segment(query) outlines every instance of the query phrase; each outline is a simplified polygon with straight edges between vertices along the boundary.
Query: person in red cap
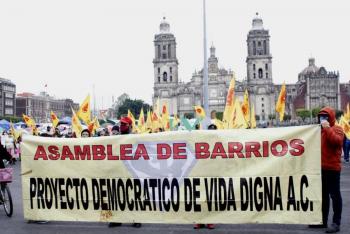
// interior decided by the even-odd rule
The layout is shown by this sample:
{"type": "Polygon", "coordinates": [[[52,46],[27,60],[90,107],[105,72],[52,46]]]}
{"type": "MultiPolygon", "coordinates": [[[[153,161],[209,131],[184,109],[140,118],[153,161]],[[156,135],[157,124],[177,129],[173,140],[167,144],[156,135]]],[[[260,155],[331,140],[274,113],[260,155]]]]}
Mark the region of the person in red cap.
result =
{"type": "MultiPolygon", "coordinates": [[[[120,120],[120,124],[119,131],[120,129],[120,134],[123,135],[131,134],[132,132],[132,119],[128,117],[122,117],[120,120]]],[[[121,226],[121,223],[117,223],[111,222],[113,223],[109,223],[109,227],[121,226]]],[[[140,226],[141,228],[141,223],[133,223],[133,227],[139,228],[140,226]]]]}
{"type": "Polygon", "coordinates": [[[120,131],[121,135],[130,134],[132,133],[132,119],[128,117],[122,117],[120,120],[120,131]]]}
{"type": "Polygon", "coordinates": [[[321,156],[322,178],[322,209],[323,223],[320,225],[310,225],[311,228],[326,228],[326,233],[334,233],[340,231],[340,227],[342,208],[342,199],[340,189],[341,156],[344,133],[341,127],[336,125],[335,111],[331,107],[326,107],[321,109],[318,115],[318,119],[322,129],[321,132],[321,156]],[[327,228],[327,226],[330,198],[332,199],[332,205],[334,214],[332,225],[327,228]]]}

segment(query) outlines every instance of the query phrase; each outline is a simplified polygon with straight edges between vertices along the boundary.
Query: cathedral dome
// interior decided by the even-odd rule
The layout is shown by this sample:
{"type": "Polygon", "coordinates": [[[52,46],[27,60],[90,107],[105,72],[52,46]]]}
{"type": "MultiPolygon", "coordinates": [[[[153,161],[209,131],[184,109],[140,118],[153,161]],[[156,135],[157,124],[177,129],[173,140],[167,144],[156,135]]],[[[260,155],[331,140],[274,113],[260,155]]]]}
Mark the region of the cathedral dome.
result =
{"type": "Polygon", "coordinates": [[[301,73],[301,75],[305,75],[311,73],[315,73],[319,71],[319,69],[315,64],[315,58],[309,58],[309,66],[304,69],[301,73]]]}
{"type": "Polygon", "coordinates": [[[169,33],[170,31],[170,24],[167,22],[165,17],[163,17],[163,18],[160,25],[160,33],[169,33]]]}
{"type": "Polygon", "coordinates": [[[263,20],[260,18],[258,13],[256,13],[256,17],[253,19],[252,26],[252,30],[261,30],[265,29],[263,27],[263,20]]]}

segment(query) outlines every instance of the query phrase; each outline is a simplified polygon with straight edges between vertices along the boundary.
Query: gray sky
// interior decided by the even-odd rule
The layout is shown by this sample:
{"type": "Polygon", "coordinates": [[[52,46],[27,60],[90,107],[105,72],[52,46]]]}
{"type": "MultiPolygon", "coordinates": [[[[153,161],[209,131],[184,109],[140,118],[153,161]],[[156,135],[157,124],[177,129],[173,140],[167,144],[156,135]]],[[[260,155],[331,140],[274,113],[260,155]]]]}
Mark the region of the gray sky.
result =
{"type": "MultiPolygon", "coordinates": [[[[48,85],[47,92],[59,98],[69,97],[80,103],[88,93],[92,94],[92,88],[95,83],[97,106],[106,108],[111,104],[112,94],[116,97],[125,92],[132,97],[143,99],[150,103],[153,90],[153,65],[154,49],[153,44],[154,34],[158,32],[161,19],[165,15],[177,40],[177,54],[179,62],[179,78],[184,81],[189,81],[193,72],[201,68],[203,63],[202,6],[202,0],[98,0],[62,0],[58,1],[42,0],[9,0],[0,2],[0,77],[11,79],[17,86],[17,92],[26,91],[36,93],[44,89],[44,84],[48,85]]],[[[239,80],[246,76],[245,60],[247,55],[246,38],[256,11],[263,19],[265,28],[270,30],[271,51],[273,58],[273,79],[275,83],[296,83],[298,73],[308,64],[308,59],[311,55],[315,57],[317,66],[325,66],[327,70],[339,70],[342,82],[348,82],[350,78],[349,56],[350,52],[350,3],[346,0],[329,1],[325,0],[291,0],[286,1],[276,0],[257,1],[207,0],[207,20],[208,48],[214,42],[220,66],[235,71],[239,80]]]]}

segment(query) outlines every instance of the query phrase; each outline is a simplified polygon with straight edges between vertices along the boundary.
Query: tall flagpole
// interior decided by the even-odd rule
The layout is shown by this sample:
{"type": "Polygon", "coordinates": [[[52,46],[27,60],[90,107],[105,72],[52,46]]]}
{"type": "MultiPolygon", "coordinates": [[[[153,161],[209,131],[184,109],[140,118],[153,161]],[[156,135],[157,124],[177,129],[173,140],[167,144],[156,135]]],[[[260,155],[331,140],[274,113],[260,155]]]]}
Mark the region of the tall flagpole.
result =
{"type": "Polygon", "coordinates": [[[203,77],[203,99],[204,109],[207,115],[209,114],[209,110],[208,91],[208,66],[207,51],[207,47],[206,28],[206,0],[203,0],[203,40],[204,58],[203,77]]]}

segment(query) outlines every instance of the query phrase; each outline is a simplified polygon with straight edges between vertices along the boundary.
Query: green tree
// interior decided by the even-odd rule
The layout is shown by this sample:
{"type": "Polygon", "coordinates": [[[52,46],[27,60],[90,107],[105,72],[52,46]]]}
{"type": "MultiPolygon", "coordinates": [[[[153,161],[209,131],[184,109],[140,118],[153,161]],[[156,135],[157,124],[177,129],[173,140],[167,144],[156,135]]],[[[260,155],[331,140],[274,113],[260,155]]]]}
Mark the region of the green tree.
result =
{"type": "Polygon", "coordinates": [[[291,115],[285,114],[284,116],[284,120],[288,121],[291,120],[291,115]]]}
{"type": "Polygon", "coordinates": [[[0,116],[0,119],[4,119],[10,122],[15,123],[22,121],[23,121],[22,118],[23,117],[8,116],[0,116]]]}
{"type": "Polygon", "coordinates": [[[320,112],[321,108],[319,107],[320,108],[316,108],[312,109],[312,115],[314,118],[317,117],[318,113],[320,112]]]}
{"type": "Polygon", "coordinates": [[[269,120],[271,120],[276,119],[276,115],[274,114],[269,114],[268,116],[269,120]]]}
{"type": "Polygon", "coordinates": [[[184,113],[184,117],[188,119],[190,119],[194,118],[194,113],[184,113]]]}
{"type": "Polygon", "coordinates": [[[118,112],[119,108],[124,102],[126,99],[130,99],[129,95],[125,93],[123,93],[123,94],[119,96],[115,102],[114,101],[112,109],[114,110],[114,114],[117,116],[118,116],[118,112]]]}
{"type": "Polygon", "coordinates": [[[216,118],[220,120],[224,119],[223,118],[223,112],[217,112],[216,114],[216,118]]]}
{"type": "Polygon", "coordinates": [[[143,108],[144,112],[145,112],[150,109],[150,105],[139,99],[135,99],[133,100],[129,98],[126,98],[121,104],[118,109],[117,113],[117,117],[119,118],[122,116],[126,116],[128,112],[129,109],[135,117],[136,119],[139,116],[141,108],[143,108]]]}
{"type": "Polygon", "coordinates": [[[336,119],[338,119],[342,116],[340,115],[343,115],[344,112],[341,110],[337,110],[335,111],[336,113],[336,119]]]}
{"type": "Polygon", "coordinates": [[[310,118],[311,112],[309,110],[303,109],[297,109],[296,111],[296,115],[301,118],[303,119],[301,120],[305,120],[306,118],[310,118]]]}

